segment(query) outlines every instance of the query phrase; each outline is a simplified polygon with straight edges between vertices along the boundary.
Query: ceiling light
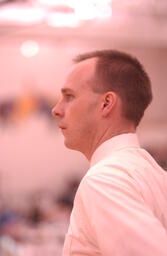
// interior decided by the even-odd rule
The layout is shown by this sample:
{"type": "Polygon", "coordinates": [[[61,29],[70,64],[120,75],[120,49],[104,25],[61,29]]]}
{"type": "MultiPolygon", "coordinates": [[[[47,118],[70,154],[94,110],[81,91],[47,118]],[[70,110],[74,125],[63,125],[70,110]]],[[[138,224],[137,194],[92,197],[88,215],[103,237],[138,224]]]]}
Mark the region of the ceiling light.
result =
{"type": "Polygon", "coordinates": [[[39,46],[37,42],[29,40],[30,41],[26,41],[22,44],[21,48],[21,52],[23,56],[27,57],[31,57],[36,55],[39,51],[39,46]]]}
{"type": "Polygon", "coordinates": [[[47,23],[49,26],[58,27],[76,27],[80,24],[80,20],[74,15],[76,14],[70,13],[69,14],[63,13],[52,13],[54,14],[49,14],[47,19],[47,23]]]}
{"type": "Polygon", "coordinates": [[[112,13],[111,4],[111,0],[106,0],[100,1],[102,0],[86,0],[82,1],[77,1],[74,8],[77,16],[78,17],[81,19],[86,20],[98,18],[103,18],[110,17],[112,13]]]}
{"type": "Polygon", "coordinates": [[[50,6],[52,7],[60,5],[63,6],[61,5],[72,7],[75,5],[76,0],[35,0],[40,4],[50,6]]]}
{"type": "Polygon", "coordinates": [[[8,8],[10,7],[1,9],[0,13],[0,17],[1,21],[16,22],[18,22],[32,24],[32,23],[42,21],[45,15],[45,11],[43,9],[37,8],[32,8],[14,7],[8,8]]]}

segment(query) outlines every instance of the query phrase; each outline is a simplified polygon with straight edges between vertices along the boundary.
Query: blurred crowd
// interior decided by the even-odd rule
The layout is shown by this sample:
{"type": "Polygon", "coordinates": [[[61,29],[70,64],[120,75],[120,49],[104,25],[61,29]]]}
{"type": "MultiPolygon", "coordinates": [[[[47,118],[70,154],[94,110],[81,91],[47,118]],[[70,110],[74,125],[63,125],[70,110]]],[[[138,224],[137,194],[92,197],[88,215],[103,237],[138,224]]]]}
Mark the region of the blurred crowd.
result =
{"type": "Polygon", "coordinates": [[[1,100],[0,103],[0,124],[2,127],[16,124],[19,122],[24,120],[32,115],[41,115],[45,117],[46,117],[49,122],[49,123],[54,122],[54,118],[53,120],[51,113],[51,110],[56,101],[56,99],[55,98],[43,96],[39,94],[38,96],[37,94],[30,92],[32,93],[26,93],[20,96],[6,99],[7,100],[1,100]]]}
{"type": "Polygon", "coordinates": [[[47,191],[39,191],[38,193],[31,195],[27,201],[27,205],[26,209],[20,208],[20,206],[11,207],[9,204],[5,204],[1,203],[0,210],[0,256],[43,256],[41,255],[49,256],[55,255],[57,256],[61,255],[65,234],[67,231],[69,220],[70,215],[73,203],[73,199],[78,185],[78,181],[72,179],[69,183],[65,190],[58,198],[54,194],[47,191]]]}

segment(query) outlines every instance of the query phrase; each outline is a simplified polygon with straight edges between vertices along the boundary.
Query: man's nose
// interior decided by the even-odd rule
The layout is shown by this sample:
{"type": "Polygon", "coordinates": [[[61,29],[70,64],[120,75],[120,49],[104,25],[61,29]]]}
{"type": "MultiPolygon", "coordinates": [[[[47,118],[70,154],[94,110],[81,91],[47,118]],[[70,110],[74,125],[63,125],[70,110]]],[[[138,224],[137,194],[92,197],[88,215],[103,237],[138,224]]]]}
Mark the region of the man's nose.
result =
{"type": "Polygon", "coordinates": [[[59,101],[53,108],[52,111],[52,115],[55,117],[61,117],[63,114],[63,110],[61,105],[59,101]]]}

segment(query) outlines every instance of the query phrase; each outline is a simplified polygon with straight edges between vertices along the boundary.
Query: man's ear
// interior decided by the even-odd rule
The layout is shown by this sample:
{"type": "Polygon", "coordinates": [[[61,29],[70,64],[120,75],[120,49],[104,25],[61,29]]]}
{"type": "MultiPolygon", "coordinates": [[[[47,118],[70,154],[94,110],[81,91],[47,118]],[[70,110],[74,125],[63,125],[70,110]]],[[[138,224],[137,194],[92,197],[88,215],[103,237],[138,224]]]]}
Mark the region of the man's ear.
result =
{"type": "Polygon", "coordinates": [[[101,107],[102,112],[102,116],[105,117],[107,117],[111,112],[115,106],[115,105],[117,101],[117,97],[116,93],[115,93],[111,91],[112,92],[108,92],[104,95],[101,107]]]}

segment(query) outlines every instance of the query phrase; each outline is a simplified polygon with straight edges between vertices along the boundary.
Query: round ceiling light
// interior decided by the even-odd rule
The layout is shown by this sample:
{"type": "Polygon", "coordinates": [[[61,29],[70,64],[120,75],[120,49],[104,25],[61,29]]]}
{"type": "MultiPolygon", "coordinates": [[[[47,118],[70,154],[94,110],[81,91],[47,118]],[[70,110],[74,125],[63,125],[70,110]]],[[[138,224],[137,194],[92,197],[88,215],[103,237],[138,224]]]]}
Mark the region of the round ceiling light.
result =
{"type": "Polygon", "coordinates": [[[39,46],[37,42],[36,41],[28,40],[30,41],[26,41],[22,44],[21,48],[21,52],[23,56],[28,57],[32,57],[36,55],[39,51],[39,46]]]}

